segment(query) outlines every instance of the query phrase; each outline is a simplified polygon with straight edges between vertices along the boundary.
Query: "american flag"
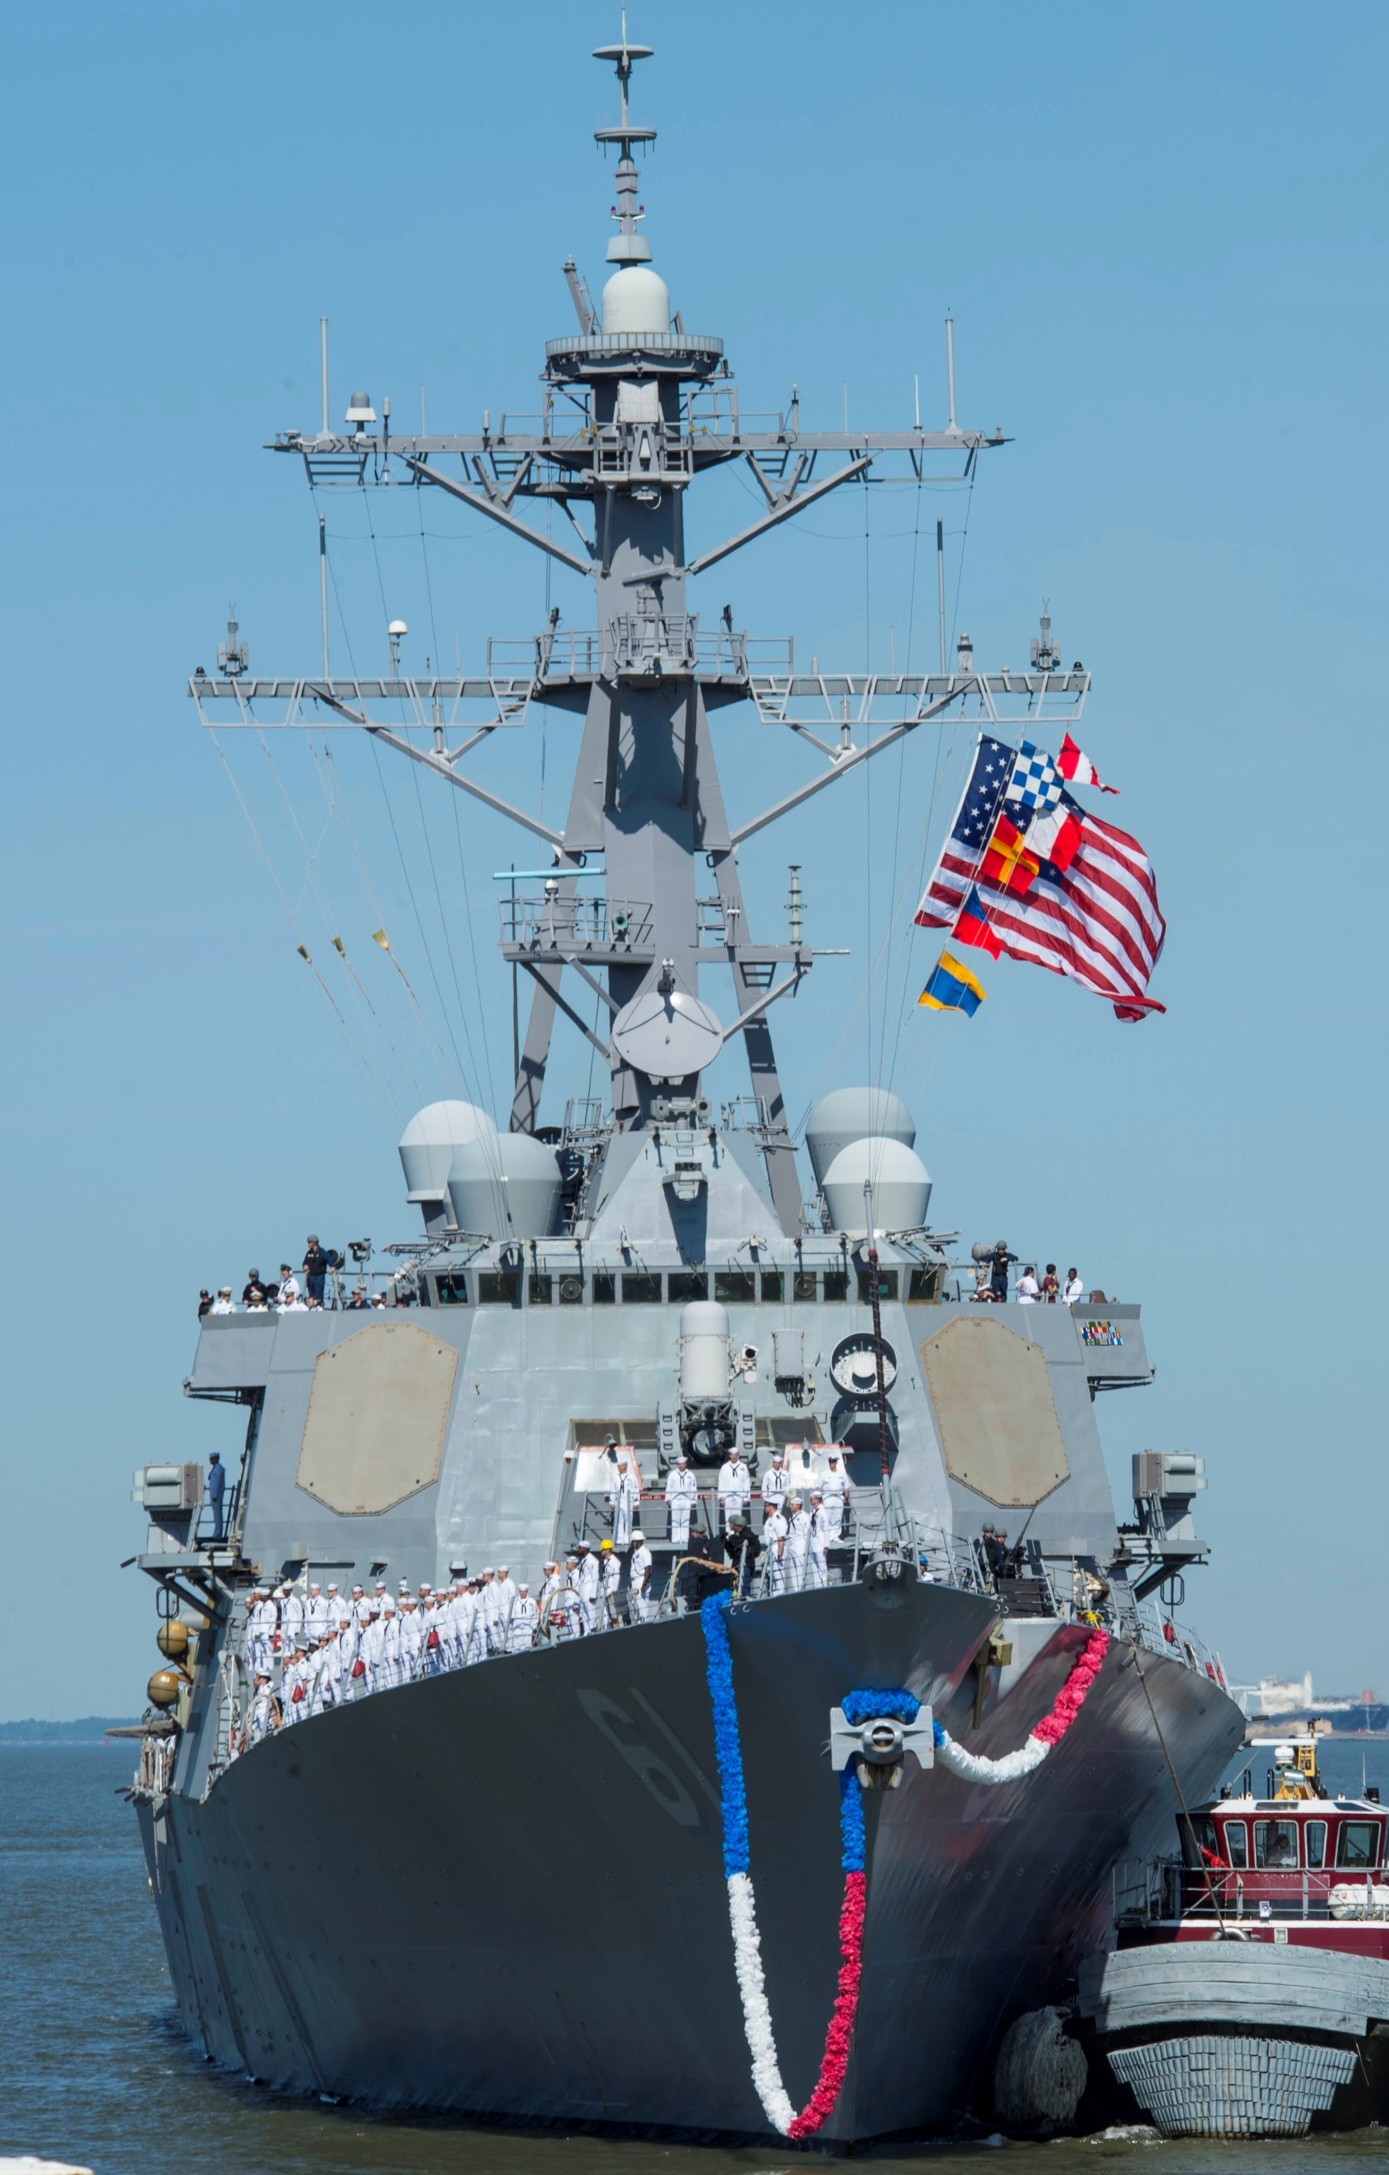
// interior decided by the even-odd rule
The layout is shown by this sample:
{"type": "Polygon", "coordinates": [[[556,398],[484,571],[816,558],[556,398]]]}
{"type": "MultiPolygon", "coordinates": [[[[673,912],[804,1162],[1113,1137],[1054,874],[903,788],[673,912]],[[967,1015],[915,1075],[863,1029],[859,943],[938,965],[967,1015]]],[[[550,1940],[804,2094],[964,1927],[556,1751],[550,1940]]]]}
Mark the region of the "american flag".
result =
{"type": "Polygon", "coordinates": [[[1118,1018],[1133,1021],[1165,1008],[1145,995],[1166,935],[1151,865],[1137,840],[1082,807],[1064,788],[1048,757],[1025,743],[1019,752],[983,734],[953,826],[914,919],[921,927],[950,928],[974,885],[987,912],[989,926],[1007,956],[1050,968],[1111,1001],[1118,1018]],[[997,888],[982,875],[980,866],[1000,813],[1022,833],[1040,859],[1039,872],[1024,893],[997,888]],[[1039,834],[1054,835],[1057,818],[1069,817],[1067,845],[1073,849],[1064,868],[1045,856],[1039,834]]]}

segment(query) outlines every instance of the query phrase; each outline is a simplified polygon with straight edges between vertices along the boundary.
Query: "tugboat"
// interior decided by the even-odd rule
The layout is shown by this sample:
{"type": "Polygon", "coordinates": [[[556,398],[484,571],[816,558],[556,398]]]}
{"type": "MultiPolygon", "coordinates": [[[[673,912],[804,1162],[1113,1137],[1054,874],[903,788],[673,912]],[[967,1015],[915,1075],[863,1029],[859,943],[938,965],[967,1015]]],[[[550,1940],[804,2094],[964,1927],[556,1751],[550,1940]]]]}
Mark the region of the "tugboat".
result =
{"type": "Polygon", "coordinates": [[[1112,2083],[1105,2112],[1150,2120],[1166,2135],[1290,2137],[1316,2129],[1348,2129],[1389,2116],[1389,1868],[1386,1864],[1386,1812],[1374,1787],[1360,1797],[1326,1796],[1318,1769],[1316,1730],[1299,1737],[1249,1741],[1272,1755],[1263,1796],[1255,1796],[1249,1768],[1238,1791],[1180,1815],[1178,1857],[1116,1869],[1116,1950],[1083,1964],[1078,1978],[1081,2031],[1104,2062],[1091,2064],[1092,2090],[1107,2071],[1112,2083]]]}

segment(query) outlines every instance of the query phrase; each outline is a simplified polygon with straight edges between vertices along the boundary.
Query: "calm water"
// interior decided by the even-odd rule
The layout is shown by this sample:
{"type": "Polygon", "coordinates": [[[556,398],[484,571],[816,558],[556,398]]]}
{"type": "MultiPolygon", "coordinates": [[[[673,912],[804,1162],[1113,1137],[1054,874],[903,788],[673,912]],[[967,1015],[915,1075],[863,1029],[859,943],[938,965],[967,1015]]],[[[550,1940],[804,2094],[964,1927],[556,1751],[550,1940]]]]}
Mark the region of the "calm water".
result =
{"type": "MultiPolygon", "coordinates": [[[[134,1765],[132,1745],[0,1750],[0,2154],[30,2152],[87,2164],[105,2175],[432,2175],[773,2175],[780,2167],[808,2164],[800,2156],[472,2130],[460,2124],[366,2118],[349,2111],[282,2101],[206,2068],[190,2051],[177,2024],[130,1810],[115,1794],[134,1765]]],[[[1389,2170],[1389,2132],[1297,2144],[1222,2145],[1160,2142],[1147,2133],[1002,2148],[1020,2175],[1127,2175],[1141,2167],[1150,2175],[1337,2175],[1389,2170]]],[[[980,2169],[1000,2155],[983,2144],[873,2157],[874,2170],[918,2169],[925,2175],[980,2169]]],[[[1335,1747],[1326,1771],[1331,1786],[1359,1787],[1361,1746],[1335,1747]]],[[[1365,1745],[1370,1780],[1389,1787],[1389,1745],[1365,1745]]]]}

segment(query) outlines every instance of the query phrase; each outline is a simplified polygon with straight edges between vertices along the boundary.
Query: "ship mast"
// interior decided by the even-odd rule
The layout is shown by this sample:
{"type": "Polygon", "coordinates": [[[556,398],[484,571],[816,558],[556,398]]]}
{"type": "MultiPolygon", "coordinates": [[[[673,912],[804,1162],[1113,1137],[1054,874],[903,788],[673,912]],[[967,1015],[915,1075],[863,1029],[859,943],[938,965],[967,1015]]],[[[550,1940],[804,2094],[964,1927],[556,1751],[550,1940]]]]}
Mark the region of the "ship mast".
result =
{"type": "Polygon", "coordinates": [[[351,396],[351,435],[280,433],[274,450],[298,454],[316,488],[407,482],[441,492],[593,581],[594,627],[570,633],[552,616],[521,672],[488,671],[483,678],[267,681],[199,675],[189,684],[204,722],[289,725],[361,728],[543,839],[555,858],[540,892],[503,901],[503,956],[534,984],[509,1118],[513,1130],[537,1130],[557,1012],[598,1049],[609,1069],[612,1119],[619,1132],[701,1115],[700,1076],[732,1037],[742,1038],[772,1198],[784,1234],[800,1232],[802,1199],[767,1012],[808,975],[816,958],[797,926],[784,946],[754,939],[739,878],[738,847],[929,720],[1079,717],[1089,680],[1080,669],[985,676],[962,649],[954,670],[930,675],[798,674],[787,642],[780,671],[752,671],[746,639],[727,614],[707,630],[688,606],[689,580],[891,455],[922,483],[969,476],[981,449],[1003,443],[1003,434],[961,430],[929,431],[806,433],[796,397],[773,431],[744,431],[721,339],[686,329],[653,262],[636,156],[657,134],[631,115],[631,77],[652,50],[627,39],[595,51],[617,74],[620,114],[595,140],[617,154],[608,277],[596,311],[570,259],[565,268],[578,329],[547,344],[540,430],[493,429],[487,413],[480,435],[396,437],[362,393],[351,396]],[[564,828],[557,830],[489,790],[463,763],[499,729],[522,723],[533,700],[583,718],[579,751],[564,828]],[[740,824],[729,820],[715,755],[710,719],[729,704],[744,703],[819,749],[824,767],[774,805],[740,824]],[[686,544],[686,493],[703,471],[741,460],[765,503],[749,528],[692,554],[686,544]],[[575,533],[572,546],[537,530],[517,508],[534,499],[559,507],[575,533]],[[733,999],[721,1017],[701,994],[700,968],[718,967],[731,977],[733,999]],[[608,1016],[596,1033],[578,1008],[585,989],[608,1016]],[[961,463],[947,479],[927,474],[931,455],[961,463]],[[410,722],[381,715],[384,704],[401,705],[410,722]]]}

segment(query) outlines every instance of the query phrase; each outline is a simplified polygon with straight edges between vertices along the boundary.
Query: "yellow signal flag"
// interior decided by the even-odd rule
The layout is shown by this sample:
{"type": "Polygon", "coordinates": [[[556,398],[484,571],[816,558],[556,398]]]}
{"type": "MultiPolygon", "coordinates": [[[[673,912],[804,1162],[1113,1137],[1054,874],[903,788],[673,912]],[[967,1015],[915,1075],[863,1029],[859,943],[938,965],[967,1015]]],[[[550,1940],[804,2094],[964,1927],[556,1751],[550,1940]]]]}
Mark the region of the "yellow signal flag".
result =
{"type": "Polygon", "coordinates": [[[345,957],[345,948],[340,937],[335,935],[331,940],[334,947],[341,957],[345,957]]]}
{"type": "Polygon", "coordinates": [[[311,955],[303,944],[299,944],[296,948],[298,955],[302,957],[306,962],[312,965],[311,955]]]}
{"type": "Polygon", "coordinates": [[[390,952],[390,944],[384,928],[372,932],[372,940],[385,951],[390,952]]]}

